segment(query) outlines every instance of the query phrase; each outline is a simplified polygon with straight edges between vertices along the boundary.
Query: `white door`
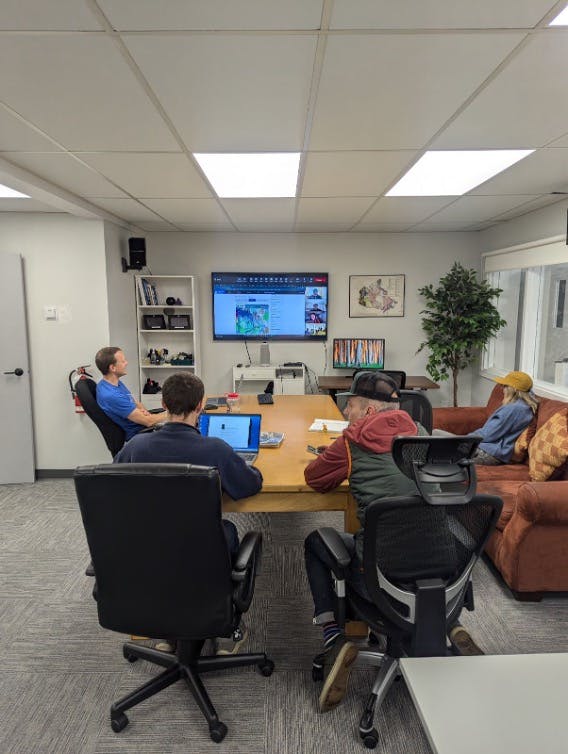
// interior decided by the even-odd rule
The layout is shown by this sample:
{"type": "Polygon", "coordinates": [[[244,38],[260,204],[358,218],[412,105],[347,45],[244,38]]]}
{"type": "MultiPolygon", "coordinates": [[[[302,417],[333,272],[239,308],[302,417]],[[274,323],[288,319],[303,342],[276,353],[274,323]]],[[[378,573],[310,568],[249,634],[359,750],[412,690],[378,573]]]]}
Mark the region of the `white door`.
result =
{"type": "Polygon", "coordinates": [[[20,255],[0,253],[0,413],[2,430],[0,432],[0,484],[33,482],[35,477],[34,446],[29,365],[23,273],[23,261],[20,255]]]}

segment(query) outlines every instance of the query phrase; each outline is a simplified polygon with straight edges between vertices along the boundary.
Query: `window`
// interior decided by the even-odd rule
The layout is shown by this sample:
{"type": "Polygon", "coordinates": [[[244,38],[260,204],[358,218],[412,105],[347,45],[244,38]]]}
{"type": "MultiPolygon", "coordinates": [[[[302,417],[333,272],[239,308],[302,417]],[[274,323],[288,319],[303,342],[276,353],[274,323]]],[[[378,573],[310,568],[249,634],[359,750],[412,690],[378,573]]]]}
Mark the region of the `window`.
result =
{"type": "Polygon", "coordinates": [[[489,344],[483,358],[483,368],[490,373],[503,374],[512,370],[522,370],[532,375],[538,387],[562,394],[568,393],[568,318],[565,313],[566,303],[566,282],[568,278],[568,248],[563,243],[547,242],[532,247],[522,247],[484,256],[485,277],[492,286],[501,288],[502,292],[496,305],[507,324],[489,344]]]}

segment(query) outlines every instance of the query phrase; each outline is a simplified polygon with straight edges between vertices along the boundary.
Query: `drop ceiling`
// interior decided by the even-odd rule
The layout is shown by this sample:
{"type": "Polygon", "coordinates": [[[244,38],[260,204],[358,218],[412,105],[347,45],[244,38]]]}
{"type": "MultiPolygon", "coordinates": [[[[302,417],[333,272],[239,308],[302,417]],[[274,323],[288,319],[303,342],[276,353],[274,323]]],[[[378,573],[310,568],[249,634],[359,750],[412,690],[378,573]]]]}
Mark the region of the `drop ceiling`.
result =
{"type": "Polygon", "coordinates": [[[2,0],[0,7],[0,182],[30,194],[33,200],[1,199],[0,211],[64,211],[88,217],[106,217],[140,231],[355,232],[476,231],[560,200],[568,188],[568,98],[564,89],[568,61],[568,29],[547,26],[567,3],[533,0],[197,0],[2,0]],[[461,197],[387,197],[383,196],[426,150],[483,148],[535,149],[535,153],[461,197]],[[296,199],[219,199],[191,155],[195,152],[260,152],[302,152],[296,199]]]}

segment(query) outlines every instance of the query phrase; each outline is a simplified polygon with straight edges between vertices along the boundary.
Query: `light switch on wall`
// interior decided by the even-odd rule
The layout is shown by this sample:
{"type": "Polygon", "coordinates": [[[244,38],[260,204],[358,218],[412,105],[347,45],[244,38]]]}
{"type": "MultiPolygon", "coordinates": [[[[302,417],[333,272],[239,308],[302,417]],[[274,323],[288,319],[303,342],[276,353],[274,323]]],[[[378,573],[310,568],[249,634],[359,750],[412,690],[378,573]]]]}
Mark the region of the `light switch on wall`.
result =
{"type": "Polygon", "coordinates": [[[53,305],[44,305],[43,310],[44,320],[57,320],[57,306],[53,305]]]}

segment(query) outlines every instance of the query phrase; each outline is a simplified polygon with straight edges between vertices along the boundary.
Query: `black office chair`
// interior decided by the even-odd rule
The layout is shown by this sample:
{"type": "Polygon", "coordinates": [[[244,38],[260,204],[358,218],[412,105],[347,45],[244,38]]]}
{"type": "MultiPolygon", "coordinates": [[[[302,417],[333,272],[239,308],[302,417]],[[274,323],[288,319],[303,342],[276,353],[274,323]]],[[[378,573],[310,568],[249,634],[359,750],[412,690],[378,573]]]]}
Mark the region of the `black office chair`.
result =
{"type": "Polygon", "coordinates": [[[422,425],[429,435],[432,433],[433,423],[433,413],[431,404],[424,391],[410,390],[400,390],[400,408],[410,414],[413,420],[422,425]]]}
{"type": "Polygon", "coordinates": [[[203,672],[255,665],[265,677],[271,675],[275,664],[263,653],[228,656],[200,656],[208,638],[231,636],[251,603],[261,551],[261,535],[253,532],[246,533],[232,567],[221,518],[221,487],[218,471],[212,468],[179,464],[119,464],[77,468],[74,475],[75,486],[87,539],[97,575],[97,605],[100,626],[122,633],[164,638],[177,643],[176,656],[128,642],[123,645],[123,655],[130,663],[140,658],[163,667],[165,671],[111,706],[111,727],[117,733],[128,725],[127,710],[183,678],[207,721],[211,740],[221,742],[227,733],[227,726],[220,721],[201,679],[203,672]]]}
{"type": "Polygon", "coordinates": [[[382,370],[383,373],[391,377],[396,383],[398,388],[401,390],[405,389],[406,381],[406,372],[401,370],[382,370]]]}
{"type": "MultiPolygon", "coordinates": [[[[318,532],[335,561],[333,572],[339,586],[336,593],[347,595],[338,599],[337,618],[342,625],[346,614],[369,625],[372,635],[385,634],[387,638],[386,652],[381,652],[371,643],[359,651],[359,659],[380,667],[359,724],[359,735],[368,749],[378,744],[378,734],[373,724],[376,707],[381,704],[393,680],[400,674],[399,661],[402,657],[444,656],[453,653],[447,639],[448,632],[457,621],[463,607],[473,610],[472,570],[501,513],[502,499],[486,495],[475,495],[475,469],[471,460],[480,438],[451,438],[405,437],[394,439],[393,456],[403,472],[417,483],[422,495],[377,500],[366,508],[363,561],[367,599],[355,592],[345,580],[345,571],[351,559],[337,531],[321,528],[318,532]]],[[[313,680],[321,679],[321,671],[314,663],[313,680]]]]}
{"type": "Polygon", "coordinates": [[[100,408],[96,400],[96,382],[88,377],[77,381],[74,389],[86,413],[99,429],[112,456],[116,455],[125,443],[125,433],[123,429],[108,417],[106,413],[100,408]]]}

